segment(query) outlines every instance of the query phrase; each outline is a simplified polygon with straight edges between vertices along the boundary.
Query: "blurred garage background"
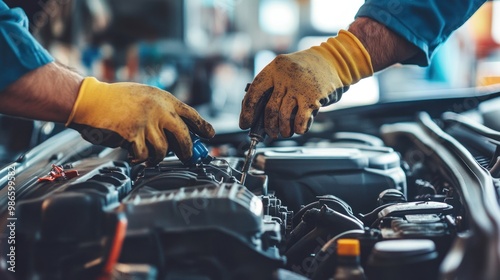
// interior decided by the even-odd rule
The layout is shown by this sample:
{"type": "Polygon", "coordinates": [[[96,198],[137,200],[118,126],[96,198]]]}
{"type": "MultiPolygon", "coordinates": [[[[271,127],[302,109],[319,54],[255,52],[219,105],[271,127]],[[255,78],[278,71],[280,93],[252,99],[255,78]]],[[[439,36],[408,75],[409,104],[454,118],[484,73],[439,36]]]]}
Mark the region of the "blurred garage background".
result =
{"type": "MultiPolygon", "coordinates": [[[[238,131],[238,117],[245,86],[275,55],[304,49],[319,43],[349,25],[363,0],[340,1],[324,0],[95,0],[48,0],[30,1],[6,0],[7,6],[24,8],[30,21],[30,30],[56,59],[85,75],[91,75],[105,81],[132,81],[149,84],[170,91],[180,99],[193,106],[216,127],[218,134],[238,131]]],[[[353,86],[340,102],[331,106],[327,110],[348,106],[354,106],[405,99],[428,98],[444,92],[452,94],[465,88],[490,85],[500,82],[500,9],[500,3],[488,2],[440,48],[427,68],[396,65],[353,86]]],[[[64,128],[61,124],[23,120],[0,116],[0,165],[13,161],[24,152],[64,128]]]]}

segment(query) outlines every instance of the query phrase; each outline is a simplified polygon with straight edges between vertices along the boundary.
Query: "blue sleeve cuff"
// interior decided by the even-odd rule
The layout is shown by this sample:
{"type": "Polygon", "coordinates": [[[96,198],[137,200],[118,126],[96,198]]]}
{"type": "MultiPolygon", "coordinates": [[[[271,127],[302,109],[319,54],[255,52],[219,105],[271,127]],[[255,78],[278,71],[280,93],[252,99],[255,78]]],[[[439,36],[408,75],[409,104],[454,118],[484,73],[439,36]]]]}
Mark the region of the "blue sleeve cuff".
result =
{"type": "Polygon", "coordinates": [[[27,73],[50,62],[54,61],[53,57],[43,48],[29,32],[28,27],[28,20],[24,12],[20,8],[9,9],[2,1],[0,5],[0,20],[0,92],[22,76],[27,73]]]}
{"type": "Polygon", "coordinates": [[[408,64],[416,64],[422,66],[427,66],[433,54],[438,46],[447,40],[450,34],[464,23],[486,0],[475,0],[471,1],[455,0],[442,1],[436,0],[406,1],[380,0],[366,0],[365,4],[358,11],[356,17],[368,17],[384,25],[416,46],[421,50],[417,55],[401,63],[408,64]]]}

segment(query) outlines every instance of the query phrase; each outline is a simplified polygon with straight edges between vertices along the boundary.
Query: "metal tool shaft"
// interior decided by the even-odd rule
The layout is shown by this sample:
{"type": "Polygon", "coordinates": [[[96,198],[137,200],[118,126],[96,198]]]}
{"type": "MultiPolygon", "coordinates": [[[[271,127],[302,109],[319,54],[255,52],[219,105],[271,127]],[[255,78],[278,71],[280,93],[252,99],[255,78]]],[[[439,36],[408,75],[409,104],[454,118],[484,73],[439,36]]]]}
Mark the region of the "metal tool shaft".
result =
{"type": "Polygon", "coordinates": [[[242,173],[240,181],[241,184],[244,185],[249,169],[252,163],[256,153],[256,146],[259,142],[257,138],[252,138],[251,140],[249,149],[246,156],[244,164],[242,169],[242,173]]]}
{"type": "MultiPolygon", "coordinates": [[[[264,127],[264,109],[273,91],[273,88],[269,88],[268,90],[264,92],[256,106],[255,116],[256,116],[252,125],[250,129],[249,135],[250,139],[250,145],[245,160],[242,171],[240,182],[243,186],[247,176],[251,165],[254,159],[256,152],[256,147],[258,143],[263,141],[266,136],[266,133],[264,127]]],[[[246,92],[250,85],[250,83],[245,90],[246,92]]]]}

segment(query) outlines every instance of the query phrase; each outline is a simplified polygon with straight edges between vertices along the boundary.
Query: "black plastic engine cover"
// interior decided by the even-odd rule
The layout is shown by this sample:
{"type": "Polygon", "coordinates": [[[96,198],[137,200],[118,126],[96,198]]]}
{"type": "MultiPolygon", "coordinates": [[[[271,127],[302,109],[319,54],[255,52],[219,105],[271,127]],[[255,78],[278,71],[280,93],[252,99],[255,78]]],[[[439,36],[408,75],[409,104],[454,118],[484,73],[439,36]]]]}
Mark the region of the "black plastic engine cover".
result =
{"type": "Polygon", "coordinates": [[[19,269],[16,273],[16,279],[62,280],[67,279],[94,279],[103,273],[105,265],[110,257],[118,229],[126,223],[126,219],[121,212],[115,211],[119,204],[119,199],[131,190],[131,181],[128,176],[128,163],[115,161],[108,161],[100,164],[90,161],[80,167],[80,176],[70,180],[64,180],[53,182],[34,183],[33,190],[44,195],[37,198],[26,199],[19,202],[16,209],[17,226],[16,231],[18,256],[17,261],[19,269]]]}
{"type": "Polygon", "coordinates": [[[291,210],[298,211],[301,206],[316,201],[318,196],[331,194],[339,197],[347,202],[352,208],[355,213],[366,213],[377,207],[377,198],[380,192],[387,189],[394,188],[399,190],[406,194],[406,177],[400,165],[400,156],[390,148],[355,144],[333,144],[326,148],[307,147],[271,148],[260,150],[256,160],[266,161],[264,171],[269,177],[269,189],[275,191],[276,196],[280,198],[291,210]]]}
{"type": "MultiPolygon", "coordinates": [[[[226,183],[218,184],[205,182],[197,186],[185,187],[175,190],[164,190],[158,180],[146,180],[122,203],[129,223],[120,259],[120,263],[142,263],[156,267],[162,279],[192,279],[189,277],[210,277],[202,279],[270,279],[276,269],[283,266],[285,260],[279,254],[276,244],[280,237],[279,227],[266,225],[263,220],[263,208],[261,199],[253,194],[243,186],[236,183],[226,183]],[[254,266],[259,263],[259,270],[254,266]]],[[[164,180],[164,184],[168,184],[170,180],[164,180]]]]}

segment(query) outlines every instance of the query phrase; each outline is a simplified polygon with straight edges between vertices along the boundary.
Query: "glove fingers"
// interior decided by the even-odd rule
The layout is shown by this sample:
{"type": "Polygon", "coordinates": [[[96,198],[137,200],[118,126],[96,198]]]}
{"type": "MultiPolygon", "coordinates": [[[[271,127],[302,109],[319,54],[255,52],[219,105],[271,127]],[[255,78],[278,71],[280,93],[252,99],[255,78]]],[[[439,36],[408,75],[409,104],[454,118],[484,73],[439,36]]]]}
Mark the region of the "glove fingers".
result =
{"type": "Polygon", "coordinates": [[[283,99],[286,94],[286,88],[279,82],[275,87],[265,107],[265,113],[264,124],[266,133],[272,138],[277,138],[279,133],[281,129],[280,122],[280,116],[282,113],[279,108],[284,106],[281,104],[285,101],[283,99]]]}
{"type": "Polygon", "coordinates": [[[294,132],[294,126],[297,110],[297,104],[296,100],[293,96],[289,94],[284,98],[280,108],[279,117],[279,130],[282,137],[291,137],[294,132]]]}
{"type": "Polygon", "coordinates": [[[318,112],[320,106],[319,102],[316,102],[316,104],[308,104],[310,105],[305,104],[305,106],[300,102],[298,102],[298,109],[295,118],[295,133],[299,134],[303,134],[307,132],[311,126],[314,119],[314,117],[318,112]]]}
{"type": "Polygon", "coordinates": [[[350,86],[348,84],[347,86],[343,86],[335,89],[334,91],[329,94],[327,98],[324,98],[320,100],[321,107],[322,106],[327,106],[337,102],[341,99],[343,93],[347,91],[348,90],[350,86]]]}
{"type": "Polygon", "coordinates": [[[308,132],[314,120],[314,115],[311,111],[307,110],[307,111],[303,113],[297,113],[297,117],[299,114],[301,115],[301,119],[300,121],[296,119],[295,124],[295,132],[298,134],[303,134],[308,132]]]}
{"type": "Polygon", "coordinates": [[[211,138],[215,136],[215,131],[212,125],[200,116],[200,114],[193,108],[185,104],[181,103],[181,107],[177,110],[180,117],[188,127],[193,132],[201,137],[206,138],[211,138]]]}
{"type": "Polygon", "coordinates": [[[132,141],[131,150],[132,148],[133,158],[132,163],[134,164],[141,163],[147,160],[148,158],[148,149],[146,145],[144,137],[144,133],[139,133],[134,141],[132,141]]]}
{"type": "Polygon", "coordinates": [[[175,114],[170,114],[170,118],[163,120],[163,126],[166,137],[170,148],[179,158],[182,161],[188,160],[192,155],[192,143],[191,138],[189,134],[189,129],[179,115],[175,114]]]}
{"type": "Polygon", "coordinates": [[[273,86],[272,76],[269,69],[269,64],[257,76],[253,81],[243,99],[242,104],[242,109],[240,114],[239,125],[241,129],[248,129],[253,123],[256,118],[255,111],[257,110],[256,106],[259,101],[265,92],[273,86]]]}
{"type": "Polygon", "coordinates": [[[157,128],[152,131],[148,132],[147,137],[147,142],[150,148],[149,150],[150,152],[147,163],[149,166],[153,166],[157,164],[162,161],[165,157],[167,152],[168,147],[168,143],[165,134],[157,128]]]}

